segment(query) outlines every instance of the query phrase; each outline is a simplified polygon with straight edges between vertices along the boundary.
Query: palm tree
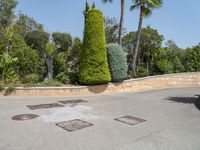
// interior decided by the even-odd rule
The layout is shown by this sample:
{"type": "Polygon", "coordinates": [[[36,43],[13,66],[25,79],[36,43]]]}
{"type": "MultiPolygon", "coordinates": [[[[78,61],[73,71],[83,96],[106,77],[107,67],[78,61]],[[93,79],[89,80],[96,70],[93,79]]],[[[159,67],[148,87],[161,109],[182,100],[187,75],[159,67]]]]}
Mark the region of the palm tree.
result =
{"type": "Polygon", "coordinates": [[[132,56],[131,63],[129,65],[129,71],[130,71],[132,75],[136,76],[136,66],[138,65],[136,65],[139,48],[141,32],[143,20],[144,17],[147,17],[152,14],[152,10],[155,8],[158,8],[162,6],[163,0],[133,0],[134,6],[133,4],[130,8],[131,11],[137,8],[141,9],[140,10],[140,12],[138,28],[136,36],[136,42],[134,47],[132,51],[132,56]]]}
{"type": "MultiPolygon", "coordinates": [[[[125,4],[125,0],[121,0],[121,9],[120,22],[119,27],[118,40],[118,44],[121,45],[122,45],[122,35],[123,29],[124,15],[125,4]]],[[[114,0],[103,0],[103,2],[111,2],[114,0]]]]}

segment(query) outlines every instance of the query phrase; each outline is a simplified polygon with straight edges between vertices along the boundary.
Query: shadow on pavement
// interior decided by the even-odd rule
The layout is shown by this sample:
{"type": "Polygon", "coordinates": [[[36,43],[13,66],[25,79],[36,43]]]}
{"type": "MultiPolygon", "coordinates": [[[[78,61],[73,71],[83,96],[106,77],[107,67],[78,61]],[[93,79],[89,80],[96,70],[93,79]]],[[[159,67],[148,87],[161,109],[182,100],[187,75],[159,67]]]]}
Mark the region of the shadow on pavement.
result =
{"type": "Polygon", "coordinates": [[[170,97],[166,99],[173,102],[188,104],[194,104],[196,108],[200,110],[200,98],[192,97],[170,97]]]}

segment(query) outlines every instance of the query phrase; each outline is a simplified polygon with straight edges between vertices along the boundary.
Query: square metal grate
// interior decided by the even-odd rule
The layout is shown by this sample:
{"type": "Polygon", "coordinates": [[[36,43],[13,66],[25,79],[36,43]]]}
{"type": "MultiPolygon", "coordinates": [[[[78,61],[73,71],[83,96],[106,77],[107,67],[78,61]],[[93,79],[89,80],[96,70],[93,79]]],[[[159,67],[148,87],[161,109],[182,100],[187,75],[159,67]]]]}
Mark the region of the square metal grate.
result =
{"type": "Polygon", "coordinates": [[[125,116],[123,117],[122,117],[114,119],[114,120],[127,124],[131,125],[135,125],[146,121],[146,120],[139,118],[131,116],[125,116]]]}
{"type": "Polygon", "coordinates": [[[83,103],[87,102],[87,101],[80,99],[76,99],[78,100],[71,100],[59,101],[60,103],[65,104],[74,104],[83,103]]]}
{"type": "Polygon", "coordinates": [[[32,105],[27,105],[28,108],[32,110],[39,109],[51,108],[56,107],[63,107],[65,106],[58,103],[49,103],[51,104],[46,104],[32,105]]]}
{"type": "Polygon", "coordinates": [[[93,125],[93,124],[87,122],[79,119],[76,119],[68,121],[57,123],[56,125],[70,132],[79,130],[93,125]]]}

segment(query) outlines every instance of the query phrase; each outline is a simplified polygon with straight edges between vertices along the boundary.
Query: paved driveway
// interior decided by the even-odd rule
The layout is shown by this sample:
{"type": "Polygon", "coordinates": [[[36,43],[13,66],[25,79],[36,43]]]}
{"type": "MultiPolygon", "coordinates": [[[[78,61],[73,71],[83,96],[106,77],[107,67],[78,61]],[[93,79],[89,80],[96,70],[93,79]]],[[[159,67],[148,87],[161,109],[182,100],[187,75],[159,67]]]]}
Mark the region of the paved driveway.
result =
{"type": "MultiPolygon", "coordinates": [[[[195,99],[193,96],[200,93],[200,88],[188,88],[186,89],[171,89],[133,93],[125,93],[104,95],[69,97],[0,97],[0,150],[200,150],[200,112],[194,104],[195,99]],[[12,117],[21,114],[35,114],[40,117],[28,120],[13,120],[12,117]],[[64,125],[68,129],[75,130],[76,126],[79,130],[70,132],[60,127],[56,124],[64,121],[67,121],[64,125]],[[68,121],[75,119],[79,119],[85,122],[76,123],[78,122],[73,123],[68,121]],[[44,108],[52,105],[40,105],[39,104],[49,104],[54,102],[53,108],[44,108]],[[69,100],[79,100],[77,99],[85,100],[83,101],[66,101],[69,100]],[[62,103],[57,101],[65,101],[66,105],[62,103]],[[133,116],[126,118],[121,118],[124,116],[133,116]],[[113,120],[120,117],[122,120],[113,120]],[[135,120],[133,117],[140,118],[135,120]],[[33,105],[39,105],[34,108],[33,105]],[[137,123],[136,125],[129,125],[137,123]]],[[[22,119],[29,119],[28,116],[22,116],[22,119]]]]}

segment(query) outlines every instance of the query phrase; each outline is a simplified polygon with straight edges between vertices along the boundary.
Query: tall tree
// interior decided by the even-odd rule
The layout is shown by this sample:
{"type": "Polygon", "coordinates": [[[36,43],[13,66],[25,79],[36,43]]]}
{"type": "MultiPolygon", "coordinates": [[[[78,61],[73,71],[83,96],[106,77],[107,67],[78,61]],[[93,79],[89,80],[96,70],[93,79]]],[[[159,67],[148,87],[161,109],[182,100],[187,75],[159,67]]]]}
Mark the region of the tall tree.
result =
{"type": "MultiPolygon", "coordinates": [[[[159,34],[157,30],[152,28],[150,26],[146,26],[148,27],[142,28],[141,34],[140,45],[140,50],[137,57],[137,64],[140,64],[148,70],[148,73],[151,73],[151,68],[153,72],[152,63],[152,62],[157,53],[157,51],[161,48],[164,37],[163,35],[159,34]]],[[[128,63],[129,67],[132,59],[133,42],[136,41],[136,32],[128,32],[123,38],[123,47],[126,52],[127,52],[128,63]]]]}
{"type": "Polygon", "coordinates": [[[0,36],[1,36],[3,31],[5,31],[5,30],[13,21],[15,16],[14,15],[14,9],[16,6],[18,2],[17,0],[0,0],[0,32],[1,32],[0,36]]]}
{"type": "MultiPolygon", "coordinates": [[[[118,40],[118,44],[121,45],[122,45],[122,38],[123,30],[124,16],[125,2],[125,0],[121,0],[121,9],[120,20],[119,27],[118,40]]],[[[111,2],[114,0],[103,0],[103,2],[111,2]]]]}
{"type": "Polygon", "coordinates": [[[116,43],[118,38],[118,34],[119,24],[116,18],[112,18],[106,17],[105,19],[104,17],[105,23],[105,30],[106,42],[107,44],[112,43],[116,43]]]}
{"type": "Polygon", "coordinates": [[[31,31],[44,31],[43,26],[43,25],[39,23],[34,19],[30,17],[25,14],[21,13],[20,12],[16,21],[15,20],[14,28],[15,32],[16,32],[22,36],[23,38],[25,34],[31,31]]]}
{"type": "Polygon", "coordinates": [[[136,40],[134,48],[132,52],[132,59],[129,68],[130,69],[129,72],[130,73],[135,76],[136,76],[136,70],[137,64],[136,66],[137,59],[139,48],[140,39],[141,33],[142,28],[143,18],[148,16],[151,15],[152,11],[154,8],[158,8],[162,5],[163,1],[164,0],[133,0],[133,4],[134,3],[130,8],[130,10],[135,10],[133,9],[138,8],[140,9],[140,13],[139,20],[138,28],[136,36],[136,40]]]}
{"type": "Polygon", "coordinates": [[[41,56],[46,62],[48,70],[48,75],[47,73],[46,79],[52,79],[53,77],[53,62],[54,58],[60,53],[69,50],[69,48],[72,44],[72,39],[71,35],[66,33],[62,33],[56,32],[52,34],[52,38],[53,44],[54,44],[56,49],[52,52],[49,55],[46,51],[46,47],[48,42],[50,42],[49,35],[48,33],[41,31],[30,31],[32,32],[28,32],[25,36],[25,39],[26,43],[34,49],[38,50],[41,56]]]}

